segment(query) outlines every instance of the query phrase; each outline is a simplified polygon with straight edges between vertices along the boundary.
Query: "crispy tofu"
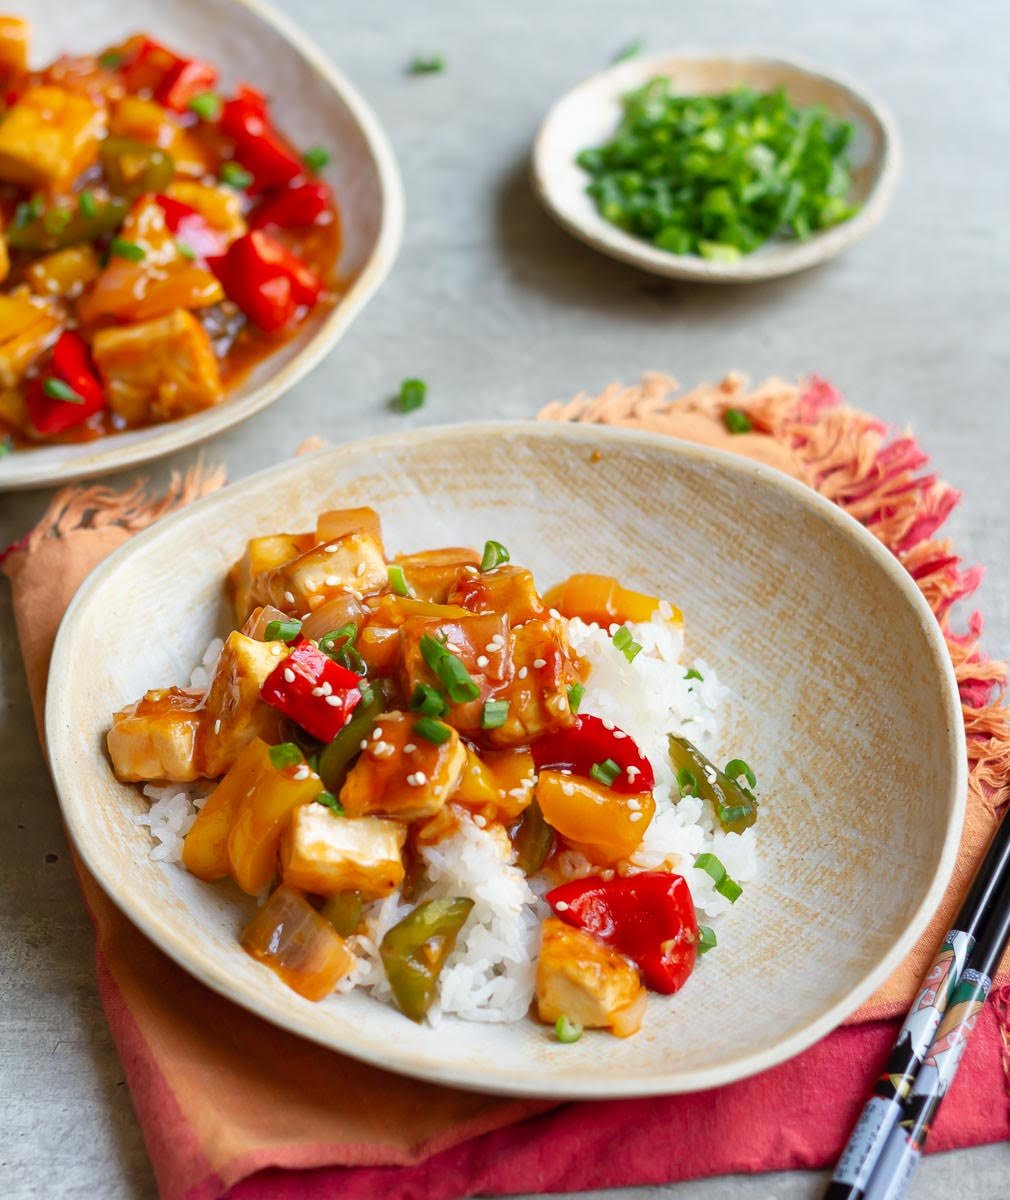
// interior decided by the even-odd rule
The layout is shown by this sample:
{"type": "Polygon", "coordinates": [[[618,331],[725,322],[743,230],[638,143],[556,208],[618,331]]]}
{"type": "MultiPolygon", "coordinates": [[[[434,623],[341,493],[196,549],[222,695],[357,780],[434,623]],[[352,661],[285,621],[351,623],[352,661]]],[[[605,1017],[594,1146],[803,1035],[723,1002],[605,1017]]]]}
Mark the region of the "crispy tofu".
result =
{"type": "Polygon", "coordinates": [[[413,595],[419,599],[440,604],[446,603],[448,595],[464,575],[476,573],[481,557],[474,549],[462,547],[447,547],[398,556],[394,561],[402,567],[405,580],[413,595]]]}
{"type": "Polygon", "coordinates": [[[98,255],[90,244],[83,243],[52,252],[32,261],[25,271],[25,277],[32,291],[38,296],[74,299],[79,296],[88,285],[97,278],[101,271],[98,255]]]}
{"type": "Polygon", "coordinates": [[[10,15],[0,15],[0,78],[20,75],[27,70],[30,39],[30,25],[27,20],[10,15]]]}
{"type": "Polygon", "coordinates": [[[510,682],[495,693],[495,699],[509,701],[508,715],[502,726],[487,733],[488,740],[497,747],[524,745],[549,732],[571,726],[575,721],[568,695],[568,688],[579,680],[562,624],[552,619],[542,620],[531,619],[511,631],[511,653],[513,672],[510,682]]]}
{"type": "Polygon", "coordinates": [[[536,995],[538,1014],[542,1021],[553,1024],[562,1016],[586,1028],[608,1028],[619,1037],[628,1037],[639,1030],[645,1011],[648,998],[635,967],[613,950],[586,932],[567,925],[557,918],[548,918],[541,927],[541,943],[536,972],[536,995]]]}
{"type": "Polygon", "coordinates": [[[223,392],[218,365],[208,335],[191,313],[181,309],[166,316],[140,323],[104,329],[95,334],[92,348],[93,356],[104,383],[110,408],[130,425],[142,423],[147,420],[167,420],[211,407],[221,400],[223,392]]]}
{"type": "Polygon", "coordinates": [[[492,611],[507,613],[512,625],[521,624],[528,620],[542,617],[547,610],[537,590],[532,573],[528,569],[506,564],[487,572],[462,575],[448,596],[448,602],[478,613],[492,611]]]}
{"type": "Polygon", "coordinates": [[[253,585],[253,599],[260,603],[269,603],[287,612],[299,615],[313,610],[347,590],[364,593],[376,590],[387,583],[387,569],[382,544],[371,533],[359,531],[311,548],[292,560],[259,577],[253,585]]]}
{"type": "Polygon", "coordinates": [[[355,818],[338,815],[320,804],[311,804],[295,810],[281,840],[281,866],[284,883],[315,895],[330,896],[342,891],[358,890],[366,898],[380,898],[391,894],[402,882],[405,874],[401,855],[406,836],[406,826],[397,821],[372,817],[355,818]]]}
{"type": "Polygon", "coordinates": [[[268,743],[279,741],[280,713],[260,699],[260,690],[267,677],[289,651],[286,645],[278,641],[265,643],[232,631],[225,643],[206,697],[204,717],[199,741],[199,758],[205,775],[214,778],[226,772],[247,744],[258,736],[268,743]]]}
{"type": "Polygon", "coordinates": [[[199,690],[172,688],[147,692],[141,700],[114,714],[112,727],[106,738],[116,777],[123,782],[158,780],[187,783],[200,777],[197,756],[197,737],[202,715],[203,694],[199,690]]]}
{"type": "Polygon", "coordinates": [[[100,139],[105,133],[106,117],[105,110],[81,93],[54,86],[36,85],[25,91],[0,123],[0,180],[29,188],[56,190],[68,188],[81,173],[97,160],[100,139]]]}
{"type": "Polygon", "coordinates": [[[449,737],[439,745],[429,741],[414,730],[417,718],[412,715],[394,712],[379,717],[356,763],[349,773],[341,790],[340,801],[349,816],[386,815],[406,822],[430,817],[437,813],[457,789],[466,761],[466,751],[456,731],[448,727],[449,737]]]}
{"type": "Polygon", "coordinates": [[[226,237],[229,242],[243,235],[247,228],[242,212],[241,194],[232,187],[210,185],[189,180],[175,180],[168,186],[167,195],[171,198],[188,205],[202,215],[209,226],[226,237]]]}
{"type": "Polygon", "coordinates": [[[8,294],[0,294],[0,388],[12,388],[19,384],[30,366],[57,339],[62,322],[50,302],[31,295],[26,287],[20,287],[8,294]]]}
{"type": "Polygon", "coordinates": [[[299,556],[314,544],[313,536],[309,534],[287,534],[281,533],[251,539],[247,542],[246,551],[230,570],[227,579],[228,587],[235,609],[237,623],[243,623],[257,604],[254,595],[254,586],[259,577],[299,556]]]}

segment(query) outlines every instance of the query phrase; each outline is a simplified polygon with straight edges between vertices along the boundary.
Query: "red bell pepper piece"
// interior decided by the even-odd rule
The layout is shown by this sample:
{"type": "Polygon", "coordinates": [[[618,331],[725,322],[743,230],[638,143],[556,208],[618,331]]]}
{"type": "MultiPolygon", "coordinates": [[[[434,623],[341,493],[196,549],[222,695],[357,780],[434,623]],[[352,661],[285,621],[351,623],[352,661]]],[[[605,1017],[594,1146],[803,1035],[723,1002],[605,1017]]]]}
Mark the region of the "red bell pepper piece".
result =
{"type": "Polygon", "coordinates": [[[535,741],[531,746],[535,769],[567,769],[589,778],[592,766],[610,759],[622,769],[610,786],[613,790],[626,795],[653,790],[655,783],[653,768],[633,739],[622,730],[593,715],[586,714],[578,717],[574,726],[550,734],[535,741]]]}
{"type": "Polygon", "coordinates": [[[256,90],[243,85],[239,88],[235,98],[224,104],[219,122],[220,131],[235,142],[235,159],[254,176],[250,192],[258,192],[287,184],[305,172],[304,164],[298,152],[273,126],[268,115],[265,97],[256,90]]]}
{"type": "Polygon", "coordinates": [[[361,697],[359,676],[335,662],[304,637],[292,643],[291,651],[268,676],[261,688],[261,698],[289,718],[314,737],[325,742],[331,741],[350,719],[361,697]]]}
{"type": "Polygon", "coordinates": [[[578,879],[547,892],[546,899],[560,919],[595,936],[635,962],[647,987],[662,994],[672,994],[683,986],[694,967],[699,936],[696,914],[688,886],[682,876],[662,871],[652,871],[607,881],[599,877],[578,879]]]}
{"type": "Polygon", "coordinates": [[[155,198],[164,212],[166,227],[201,258],[217,257],[224,253],[227,245],[224,236],[209,225],[204,216],[192,207],[169,196],[158,194],[155,198]]]}
{"type": "Polygon", "coordinates": [[[48,372],[33,379],[27,387],[25,398],[28,415],[36,431],[44,435],[54,435],[84,423],[93,415],[103,409],[106,403],[103,387],[93,369],[87,344],[78,334],[68,331],[61,333],[54,347],[48,372]],[[51,380],[66,386],[78,399],[63,399],[46,393],[46,383],[51,380]]]}
{"type": "Polygon", "coordinates": [[[190,102],[195,96],[213,89],[218,77],[216,69],[208,63],[199,59],[183,59],[179,58],[166,74],[154,94],[155,100],[170,110],[181,113],[186,111],[190,102]]]}
{"type": "Polygon", "coordinates": [[[148,91],[155,93],[161,86],[167,77],[182,60],[172,51],[153,39],[144,38],[139,45],[123,69],[124,84],[129,92],[148,91]]]}
{"type": "Polygon", "coordinates": [[[267,332],[276,332],[291,323],[301,306],[312,308],[323,290],[322,280],[305,263],[276,240],[261,230],[254,230],[235,240],[223,256],[209,260],[208,265],[221,282],[227,295],[242,309],[252,322],[267,332]]]}
{"type": "Polygon", "coordinates": [[[329,187],[320,180],[298,184],[264,198],[249,217],[249,228],[258,229],[271,226],[287,228],[328,224],[333,220],[332,195],[329,187]]]}

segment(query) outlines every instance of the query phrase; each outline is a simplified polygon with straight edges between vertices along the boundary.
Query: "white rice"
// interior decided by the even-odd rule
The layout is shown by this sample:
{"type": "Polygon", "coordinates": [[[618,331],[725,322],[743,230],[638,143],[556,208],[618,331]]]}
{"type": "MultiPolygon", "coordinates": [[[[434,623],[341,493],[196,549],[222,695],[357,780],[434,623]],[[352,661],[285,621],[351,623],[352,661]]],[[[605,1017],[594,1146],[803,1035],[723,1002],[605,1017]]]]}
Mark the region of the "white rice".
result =
{"type": "MultiPolygon", "coordinates": [[[[659,617],[652,621],[627,626],[644,649],[630,662],[612,645],[612,631],[574,619],[567,623],[572,647],[591,667],[579,711],[609,719],[633,737],[654,768],[656,813],[638,850],[623,870],[629,873],[662,867],[678,871],[687,879],[701,923],[718,925],[732,904],[717,892],[710,875],[690,865],[705,850],[717,855],[732,878],[744,885],[757,875],[754,827],[740,835],[722,833],[709,804],[690,796],[680,798],[666,744],[669,732],[684,735],[719,764],[735,752],[720,742],[722,712],[730,694],[704,661],[684,662],[684,631],[659,617]],[[700,680],[684,678],[690,665],[704,677],[700,680]]],[[[540,896],[550,885],[542,880],[528,881],[516,866],[508,838],[501,828],[482,828],[465,814],[451,837],[422,850],[427,883],[419,900],[461,895],[474,899],[474,907],[441,976],[439,997],[427,1019],[436,1025],[449,1013],[471,1021],[500,1022],[522,1019],[532,1000],[539,925],[550,910],[540,896]]],[[[151,858],[178,863],[183,839],[215,783],[206,781],[195,784],[146,785],[144,792],[153,802],[149,811],[135,820],[149,826],[155,843],[151,858]]],[[[413,908],[395,894],[366,910],[364,932],[347,940],[357,964],[337,989],[339,993],[361,987],[384,1001],[391,997],[378,949],[384,933],[413,908]]],[[[223,643],[216,639],[193,674],[190,686],[207,688],[223,643]]],[[[560,872],[571,879],[599,871],[577,852],[569,851],[558,858],[560,872]]]]}

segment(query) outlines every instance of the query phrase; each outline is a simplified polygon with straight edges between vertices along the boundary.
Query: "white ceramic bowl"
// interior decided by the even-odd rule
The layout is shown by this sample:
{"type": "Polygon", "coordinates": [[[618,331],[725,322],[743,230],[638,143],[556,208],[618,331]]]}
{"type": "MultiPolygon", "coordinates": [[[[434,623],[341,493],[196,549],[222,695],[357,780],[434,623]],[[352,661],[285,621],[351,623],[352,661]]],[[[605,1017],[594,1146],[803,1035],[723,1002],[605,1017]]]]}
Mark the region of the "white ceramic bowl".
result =
{"type": "Polygon", "coordinates": [[[102,48],[140,29],[178,50],[207,58],[220,69],[224,89],[246,80],[270,95],[279,127],[304,146],[319,144],[331,149],[332,159],[322,174],[334,189],[339,204],[344,241],[336,273],[346,287],[334,308],[315,312],[289,341],[260,363],[216,407],[176,421],[110,435],[89,443],[45,445],[7,455],[0,463],[0,491],[52,485],[128,468],[205,440],[242,421],[283,395],[334,347],[389,271],[399,246],[403,222],[403,190],[390,145],[375,116],[348,80],[334,67],[305,33],[261,0],[171,0],[136,0],[128,9],[113,0],[33,0],[27,11],[33,25],[33,61],[46,62],[61,52],[102,48]]]}
{"type": "Polygon", "coordinates": [[[911,946],[938,902],[954,863],[967,788],[963,731],[953,670],[936,622],[911,579],[888,552],[853,520],[801,484],[736,456],[652,435],[584,426],[522,423],[419,430],[326,450],[235,484],[150,528],[110,557],[82,586],[63,621],[52,660],[45,719],[50,760],[68,831],[97,880],[145,934],[198,979],[262,1017],[318,1042],[398,1072],[500,1093],[597,1097],[673,1092],[720,1085],[794,1055],[840,1022],[883,981],[911,946]],[[735,693],[725,744],[756,767],[764,799],[758,825],[762,877],[749,885],[696,974],[675,997],[652,996],[642,1032],[624,1041],[599,1033],[567,1047],[533,1019],[498,1027],[448,1019],[435,1029],[413,1025],[390,1007],[357,992],[313,1005],[240,950],[237,937],[256,905],[230,885],[207,885],[176,867],[151,861],[149,834],[132,819],[147,806],[138,788],[117,784],[105,753],[111,712],[156,686],[185,680],[224,618],[223,575],[252,535],[310,526],[321,508],[367,503],[379,508],[390,551],[499,538],[544,586],[574,571],[607,571],[683,606],[691,652],[712,663],[735,693]]]}
{"type": "Polygon", "coordinates": [[[900,152],[895,123],[884,107],[853,84],[796,61],[744,53],[724,55],[689,53],[633,58],[594,76],[572,89],[549,110],[534,143],[532,166],[535,189],[550,212],[570,232],[603,253],[656,274],[679,279],[727,283],[756,281],[793,273],[829,259],[865,235],[881,220],[888,206],[899,170],[900,152]],[[713,95],[743,84],[765,92],[783,85],[792,101],[803,106],[822,102],[833,114],[853,122],[856,132],[851,154],[853,165],[853,195],[862,207],[853,218],[804,240],[774,240],[735,262],[721,262],[667,252],[606,222],[585,190],[590,178],[575,162],[578,152],[611,139],[622,116],[620,97],[656,76],[669,76],[680,93],[713,95]]]}

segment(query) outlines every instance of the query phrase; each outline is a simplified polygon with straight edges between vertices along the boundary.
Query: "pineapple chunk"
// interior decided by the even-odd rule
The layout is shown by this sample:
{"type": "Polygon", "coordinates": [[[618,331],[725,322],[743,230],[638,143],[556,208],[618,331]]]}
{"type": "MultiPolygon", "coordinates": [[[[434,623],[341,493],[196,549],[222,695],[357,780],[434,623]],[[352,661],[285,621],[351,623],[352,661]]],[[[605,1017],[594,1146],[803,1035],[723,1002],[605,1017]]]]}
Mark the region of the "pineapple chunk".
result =
{"type": "Polygon", "coordinates": [[[167,196],[191,207],[203,216],[209,226],[226,237],[229,242],[243,235],[247,228],[242,212],[240,193],[233,188],[215,186],[188,180],[175,180],[168,187],[167,196]]]}
{"type": "Polygon", "coordinates": [[[28,66],[28,55],[30,39],[30,26],[27,20],[9,15],[0,15],[0,77],[16,76],[25,72],[28,66]]]}
{"type": "Polygon", "coordinates": [[[112,410],[132,425],[148,420],[167,420],[213,406],[222,398],[223,392],[217,360],[207,334],[191,313],[180,309],[166,316],[142,323],[102,329],[93,338],[93,357],[105,384],[107,397],[112,410]]]}
{"type": "Polygon", "coordinates": [[[299,614],[310,612],[346,590],[362,593],[375,590],[387,583],[387,570],[382,544],[371,534],[363,531],[352,533],[311,549],[258,578],[253,587],[253,598],[261,603],[269,603],[290,613],[299,614]]]}
{"type": "Polygon", "coordinates": [[[500,821],[508,823],[516,819],[532,801],[534,793],[535,768],[531,752],[527,749],[496,751],[485,751],[479,755],[467,747],[467,761],[457,790],[451,801],[483,815],[487,821],[500,821]]]}
{"type": "Polygon", "coordinates": [[[212,152],[183,128],[174,115],[153,100],[127,94],[116,104],[110,119],[110,135],[132,138],[164,150],[171,156],[177,175],[199,177],[209,174],[216,174],[218,162],[212,152]]]}
{"type": "Polygon", "coordinates": [[[31,295],[27,288],[20,287],[8,294],[0,294],[0,388],[11,388],[18,385],[33,362],[56,340],[61,324],[50,303],[31,295]]]}
{"type": "Polygon", "coordinates": [[[97,278],[101,270],[98,257],[94,249],[87,243],[55,251],[33,261],[25,271],[25,276],[33,292],[40,296],[74,299],[80,295],[88,284],[97,278]]]}
{"type": "Polygon", "coordinates": [[[0,387],[0,420],[12,429],[25,433],[31,433],[32,429],[23,390],[15,388],[6,388],[0,387]]]}
{"type": "Polygon", "coordinates": [[[231,867],[228,852],[228,840],[235,814],[240,803],[256,783],[262,767],[261,743],[253,740],[241,753],[219,784],[206,800],[184,840],[182,860],[187,870],[201,879],[211,882],[229,876],[231,867]]]}
{"type": "Polygon", "coordinates": [[[314,543],[311,534],[274,534],[249,540],[244,555],[229,571],[227,581],[238,623],[243,623],[257,605],[254,595],[258,577],[292,560],[310,548],[314,543]]]}
{"type": "Polygon", "coordinates": [[[495,693],[495,698],[509,701],[508,713],[503,726],[488,732],[488,741],[500,747],[524,745],[549,732],[574,725],[575,719],[568,697],[568,687],[580,681],[562,625],[551,619],[544,621],[531,619],[511,631],[511,654],[514,671],[511,682],[495,693]]]}
{"type": "Polygon", "coordinates": [[[445,604],[450,593],[462,577],[475,574],[482,557],[473,549],[462,547],[448,547],[397,556],[395,562],[402,567],[405,579],[413,595],[422,600],[445,604]]]}
{"type": "Polygon", "coordinates": [[[116,777],[123,782],[150,780],[166,780],[187,783],[200,777],[196,751],[203,696],[199,690],[172,688],[147,692],[141,700],[114,714],[112,727],[106,738],[116,777]]]}
{"type": "Polygon", "coordinates": [[[340,803],[351,817],[380,814],[408,821],[431,817],[440,810],[457,788],[466,762],[466,751],[456,731],[450,728],[448,739],[440,744],[431,743],[413,729],[417,719],[411,715],[393,712],[384,714],[378,718],[366,746],[346,778],[340,793],[340,803]]]}
{"type": "Polygon", "coordinates": [[[327,510],[321,513],[317,519],[316,536],[316,543],[332,542],[353,532],[368,532],[381,546],[382,542],[381,523],[378,513],[369,506],[350,509],[327,510]]]}
{"type": "Polygon", "coordinates": [[[587,933],[552,917],[543,922],[541,933],[541,943],[536,972],[536,997],[539,1017],[544,1022],[554,1024],[562,1015],[586,1028],[608,1028],[617,1036],[626,1037],[638,1032],[646,1009],[647,995],[635,967],[613,950],[587,933]]]}
{"type": "Polygon", "coordinates": [[[388,896],[402,883],[405,874],[401,854],[406,837],[406,827],[400,822],[372,817],[351,818],[339,816],[319,803],[296,809],[281,840],[281,865],[284,882],[301,890],[327,897],[342,891],[357,890],[370,899],[388,896]]]}
{"type": "Polygon", "coordinates": [[[99,142],[105,131],[106,112],[84,94],[58,87],[41,85],[29,88],[10,109],[0,126],[0,180],[30,188],[57,189],[66,188],[97,159],[99,142]]]}
{"type": "Polygon", "coordinates": [[[485,573],[462,575],[449,595],[448,602],[478,613],[491,611],[507,613],[511,623],[517,625],[544,615],[547,610],[536,588],[532,573],[524,568],[506,564],[485,573]]]}
{"type": "Polygon", "coordinates": [[[206,697],[205,714],[200,736],[200,753],[205,774],[212,778],[223,774],[234,762],[245,746],[257,736],[271,742],[279,740],[280,713],[260,699],[260,690],[267,677],[289,651],[283,643],[276,641],[266,643],[247,637],[237,631],[231,633],[225,643],[206,697]]]}
{"type": "Polygon", "coordinates": [[[2,282],[7,278],[10,268],[10,262],[9,253],[6,240],[3,235],[2,228],[0,224],[0,282],[2,282]]]}

